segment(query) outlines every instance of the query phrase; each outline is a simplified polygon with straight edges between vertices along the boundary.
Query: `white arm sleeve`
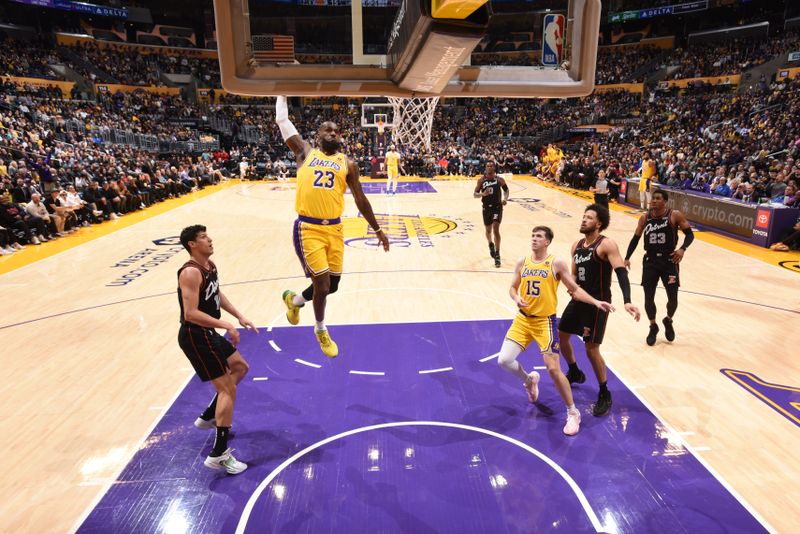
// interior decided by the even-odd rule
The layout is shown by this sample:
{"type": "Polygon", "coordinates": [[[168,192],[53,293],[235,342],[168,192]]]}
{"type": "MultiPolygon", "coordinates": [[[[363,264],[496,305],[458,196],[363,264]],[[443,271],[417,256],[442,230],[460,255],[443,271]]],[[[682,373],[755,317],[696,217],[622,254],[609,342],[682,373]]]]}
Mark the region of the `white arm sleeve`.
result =
{"type": "Polygon", "coordinates": [[[283,137],[284,141],[293,136],[299,134],[295,127],[289,119],[288,116],[288,107],[287,98],[284,96],[278,96],[276,100],[276,121],[283,137]]]}

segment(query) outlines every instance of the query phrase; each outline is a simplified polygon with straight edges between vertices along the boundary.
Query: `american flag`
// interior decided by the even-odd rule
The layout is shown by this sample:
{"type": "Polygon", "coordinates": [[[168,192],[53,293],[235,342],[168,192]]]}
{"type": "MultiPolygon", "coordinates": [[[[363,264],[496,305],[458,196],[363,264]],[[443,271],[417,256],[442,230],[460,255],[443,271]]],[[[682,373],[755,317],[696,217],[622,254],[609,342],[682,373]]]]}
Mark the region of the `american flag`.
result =
{"type": "Polygon", "coordinates": [[[293,62],[295,58],[294,51],[294,40],[293,36],[279,35],[255,35],[253,38],[253,56],[257,61],[276,62],[293,62]]]}

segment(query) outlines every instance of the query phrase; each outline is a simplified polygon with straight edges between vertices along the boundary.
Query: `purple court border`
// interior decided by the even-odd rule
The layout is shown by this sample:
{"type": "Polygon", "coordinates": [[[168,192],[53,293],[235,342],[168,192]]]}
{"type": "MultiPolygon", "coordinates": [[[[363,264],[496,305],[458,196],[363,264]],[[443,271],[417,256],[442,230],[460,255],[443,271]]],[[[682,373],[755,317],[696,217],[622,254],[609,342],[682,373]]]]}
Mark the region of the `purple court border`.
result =
{"type": "Polygon", "coordinates": [[[768,382],[750,372],[726,368],[719,371],[746,391],[756,397],[772,409],[800,428],[800,388],[791,386],[768,382]]]}

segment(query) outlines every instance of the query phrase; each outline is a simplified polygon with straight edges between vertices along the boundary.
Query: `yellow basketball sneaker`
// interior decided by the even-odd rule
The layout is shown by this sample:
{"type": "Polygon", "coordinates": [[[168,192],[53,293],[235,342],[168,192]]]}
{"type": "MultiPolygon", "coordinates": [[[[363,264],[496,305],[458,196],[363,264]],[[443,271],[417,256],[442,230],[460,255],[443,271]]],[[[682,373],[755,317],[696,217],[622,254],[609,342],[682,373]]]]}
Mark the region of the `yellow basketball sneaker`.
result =
{"type": "Polygon", "coordinates": [[[287,308],[286,316],[289,323],[293,325],[297,325],[299,321],[299,315],[301,306],[294,305],[293,300],[294,296],[297,294],[290,290],[285,290],[282,295],[282,298],[287,308]]]}
{"type": "Polygon", "coordinates": [[[327,330],[319,330],[315,331],[320,347],[322,351],[327,357],[331,358],[335,358],[338,354],[338,347],[336,343],[332,340],[327,330]]]}

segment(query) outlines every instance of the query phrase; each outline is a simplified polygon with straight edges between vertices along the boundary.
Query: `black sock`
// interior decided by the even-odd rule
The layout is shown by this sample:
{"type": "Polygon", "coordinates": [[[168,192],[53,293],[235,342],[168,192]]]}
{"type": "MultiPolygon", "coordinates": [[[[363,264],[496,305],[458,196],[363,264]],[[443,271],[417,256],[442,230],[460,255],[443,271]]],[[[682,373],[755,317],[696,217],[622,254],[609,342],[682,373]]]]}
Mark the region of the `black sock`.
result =
{"type": "Polygon", "coordinates": [[[569,372],[577,373],[579,370],[579,369],[576,362],[572,363],[567,364],[569,368],[569,372]]]}
{"type": "Polygon", "coordinates": [[[308,302],[313,300],[313,284],[312,284],[302,292],[302,295],[304,299],[308,302]]]}
{"type": "Polygon", "coordinates": [[[216,393],[211,402],[205,410],[201,415],[200,418],[206,421],[210,421],[210,420],[215,418],[215,414],[218,396],[216,393]]]}
{"type": "Polygon", "coordinates": [[[608,393],[607,385],[607,381],[599,384],[599,389],[601,394],[606,393],[608,393]]]}
{"type": "Polygon", "coordinates": [[[210,457],[216,457],[221,456],[228,448],[227,444],[229,431],[230,427],[224,427],[216,426],[216,436],[213,448],[210,457]]]}

